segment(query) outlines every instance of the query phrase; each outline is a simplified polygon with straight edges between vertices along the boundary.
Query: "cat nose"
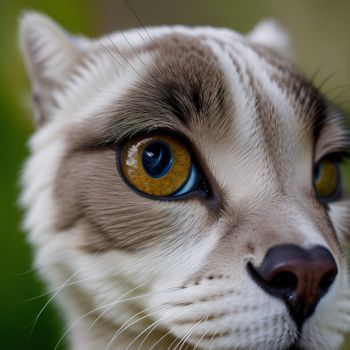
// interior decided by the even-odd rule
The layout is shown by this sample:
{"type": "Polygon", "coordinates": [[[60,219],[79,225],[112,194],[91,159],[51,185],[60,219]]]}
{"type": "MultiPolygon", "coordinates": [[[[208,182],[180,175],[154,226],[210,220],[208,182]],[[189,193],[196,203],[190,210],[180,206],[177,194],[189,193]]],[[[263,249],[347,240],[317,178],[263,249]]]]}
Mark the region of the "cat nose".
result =
{"type": "Polygon", "coordinates": [[[329,250],[321,246],[317,246],[307,250],[294,245],[277,245],[268,250],[260,266],[254,267],[252,263],[248,263],[248,270],[254,281],[264,290],[271,295],[282,299],[287,306],[291,315],[300,329],[304,321],[311,316],[321,298],[326,294],[334,281],[338,271],[336,263],[332,255],[329,250]]]}

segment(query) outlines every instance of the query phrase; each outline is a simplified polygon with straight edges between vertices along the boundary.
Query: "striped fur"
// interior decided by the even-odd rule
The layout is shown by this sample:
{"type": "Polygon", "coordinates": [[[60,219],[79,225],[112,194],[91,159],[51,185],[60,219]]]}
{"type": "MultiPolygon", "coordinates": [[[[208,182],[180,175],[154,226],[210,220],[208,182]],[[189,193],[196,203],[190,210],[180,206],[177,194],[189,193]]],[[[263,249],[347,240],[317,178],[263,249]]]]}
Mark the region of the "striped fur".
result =
{"type": "Polygon", "coordinates": [[[43,15],[29,13],[22,18],[20,32],[22,46],[33,87],[37,129],[30,142],[31,155],[24,170],[22,202],[26,210],[25,227],[36,250],[35,262],[65,314],[67,330],[63,337],[69,339],[71,349],[226,349],[287,349],[296,344],[306,350],[339,349],[345,333],[350,330],[350,303],[348,270],[344,254],[349,230],[350,205],[346,198],[334,203],[327,210],[317,201],[312,185],[312,165],[326,154],[348,147],[349,141],[340,117],[328,104],[326,100],[283,55],[287,49],[286,36],[279,34],[271,23],[264,23],[246,37],[227,29],[174,27],[160,27],[133,30],[94,40],[68,37],[57,25],[43,15]],[[115,145],[130,135],[165,128],[178,133],[188,140],[219,198],[213,208],[194,198],[174,201],[157,201],[140,196],[131,190],[120,177],[115,165],[115,145]],[[340,272],[335,283],[299,334],[283,303],[262,291],[251,279],[245,268],[247,260],[259,265],[270,246],[289,242],[304,247],[319,245],[329,248],[335,258],[340,272]]]}

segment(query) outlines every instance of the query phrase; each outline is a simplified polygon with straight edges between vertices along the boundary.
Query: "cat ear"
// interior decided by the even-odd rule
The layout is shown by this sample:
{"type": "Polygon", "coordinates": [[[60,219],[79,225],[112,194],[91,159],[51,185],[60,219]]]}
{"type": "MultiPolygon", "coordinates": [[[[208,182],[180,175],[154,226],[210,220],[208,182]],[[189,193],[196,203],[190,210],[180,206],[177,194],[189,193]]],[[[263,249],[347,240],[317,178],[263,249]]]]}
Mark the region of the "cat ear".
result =
{"type": "Polygon", "coordinates": [[[258,23],[253,29],[247,36],[249,40],[255,43],[262,44],[267,46],[273,49],[285,57],[291,59],[292,57],[292,49],[291,40],[289,34],[285,28],[277,21],[273,19],[267,19],[258,23]]]}
{"type": "Polygon", "coordinates": [[[60,27],[48,17],[39,13],[27,12],[21,17],[19,30],[20,44],[32,86],[34,106],[36,117],[36,122],[39,126],[47,119],[54,104],[53,97],[53,91],[58,88],[72,71],[76,63],[81,56],[82,51],[69,35],[60,27]]]}

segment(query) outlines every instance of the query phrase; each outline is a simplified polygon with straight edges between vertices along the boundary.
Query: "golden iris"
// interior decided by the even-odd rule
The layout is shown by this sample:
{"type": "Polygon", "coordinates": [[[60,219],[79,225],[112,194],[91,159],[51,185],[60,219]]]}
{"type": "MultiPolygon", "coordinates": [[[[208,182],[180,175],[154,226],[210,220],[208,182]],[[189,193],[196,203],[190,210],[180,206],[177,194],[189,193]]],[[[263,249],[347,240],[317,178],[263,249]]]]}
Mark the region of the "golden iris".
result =
{"type": "Polygon", "coordinates": [[[341,180],[341,188],[342,192],[348,196],[350,193],[350,175],[349,171],[350,167],[350,160],[349,158],[345,158],[339,165],[339,172],[341,180]]]}
{"type": "Polygon", "coordinates": [[[123,174],[127,181],[136,189],[146,194],[154,196],[168,196],[177,192],[186,182],[191,171],[192,162],[190,154],[186,147],[175,138],[170,136],[160,135],[154,135],[130,140],[123,147],[120,162],[120,166],[123,174]]]}
{"type": "Polygon", "coordinates": [[[321,160],[317,165],[315,169],[314,178],[314,185],[317,193],[320,198],[327,198],[331,197],[336,194],[339,184],[339,172],[337,163],[333,162],[329,160],[321,160]]]}

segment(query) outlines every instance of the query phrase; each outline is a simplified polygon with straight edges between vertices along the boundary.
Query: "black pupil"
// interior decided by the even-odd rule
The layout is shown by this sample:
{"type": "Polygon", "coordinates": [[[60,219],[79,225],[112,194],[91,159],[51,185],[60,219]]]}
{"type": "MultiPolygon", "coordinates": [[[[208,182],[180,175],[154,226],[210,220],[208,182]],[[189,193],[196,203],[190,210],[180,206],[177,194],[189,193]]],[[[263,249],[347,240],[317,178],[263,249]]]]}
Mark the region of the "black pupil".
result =
{"type": "Polygon", "coordinates": [[[144,169],[148,175],[154,178],[158,178],[163,176],[167,174],[170,169],[172,165],[173,160],[172,153],[168,145],[158,141],[156,141],[146,146],[143,152],[142,157],[142,164],[144,169]]]}
{"type": "Polygon", "coordinates": [[[320,177],[322,168],[321,169],[321,165],[319,162],[316,166],[316,167],[314,171],[314,181],[318,181],[320,177]]]}

